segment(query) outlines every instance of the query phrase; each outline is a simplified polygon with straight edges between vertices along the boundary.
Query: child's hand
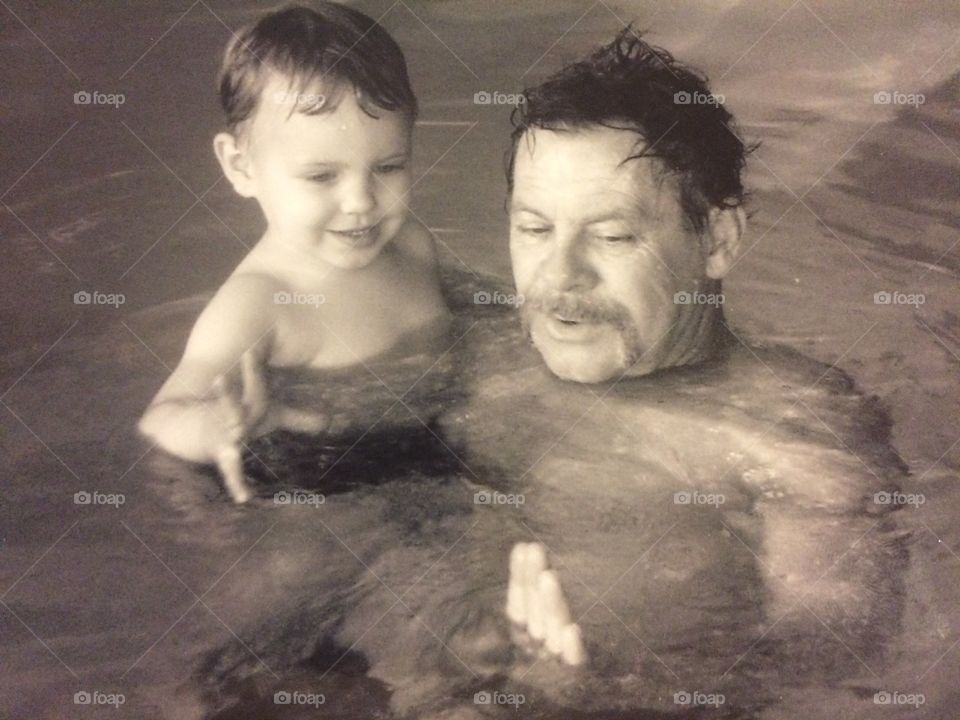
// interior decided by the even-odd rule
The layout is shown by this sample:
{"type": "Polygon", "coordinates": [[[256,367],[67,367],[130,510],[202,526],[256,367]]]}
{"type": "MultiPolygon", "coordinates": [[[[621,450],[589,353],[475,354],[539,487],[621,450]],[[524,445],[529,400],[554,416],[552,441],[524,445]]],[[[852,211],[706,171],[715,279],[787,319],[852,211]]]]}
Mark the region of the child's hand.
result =
{"type": "Polygon", "coordinates": [[[269,402],[266,385],[252,352],[248,350],[240,358],[240,387],[223,375],[218,375],[213,381],[214,399],[217,413],[223,424],[224,430],[222,437],[214,440],[216,445],[214,455],[226,488],[235,502],[244,503],[253,496],[244,476],[242,464],[241,444],[256,434],[256,429],[267,413],[269,402]]]}

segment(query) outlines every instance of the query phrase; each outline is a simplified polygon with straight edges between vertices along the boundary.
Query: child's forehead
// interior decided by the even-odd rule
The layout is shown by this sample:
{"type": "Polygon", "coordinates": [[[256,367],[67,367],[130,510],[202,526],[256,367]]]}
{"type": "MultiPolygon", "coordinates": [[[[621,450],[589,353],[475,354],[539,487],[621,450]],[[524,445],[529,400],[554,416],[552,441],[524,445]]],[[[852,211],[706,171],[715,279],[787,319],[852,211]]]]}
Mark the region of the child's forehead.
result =
{"type": "Polygon", "coordinates": [[[299,152],[310,148],[338,154],[398,152],[406,149],[409,143],[410,122],[400,113],[378,109],[374,118],[360,107],[353,86],[340,80],[315,79],[302,84],[274,73],[264,84],[253,121],[253,133],[256,138],[278,144],[278,149],[299,152]]]}

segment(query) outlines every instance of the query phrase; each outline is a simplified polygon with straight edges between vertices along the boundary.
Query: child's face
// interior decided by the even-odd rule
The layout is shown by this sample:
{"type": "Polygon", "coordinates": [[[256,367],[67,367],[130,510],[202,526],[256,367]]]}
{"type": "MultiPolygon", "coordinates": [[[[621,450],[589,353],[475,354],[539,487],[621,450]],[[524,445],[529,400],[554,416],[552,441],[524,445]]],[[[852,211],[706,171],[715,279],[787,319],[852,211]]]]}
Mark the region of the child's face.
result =
{"type": "Polygon", "coordinates": [[[265,89],[249,131],[248,156],[252,193],[258,200],[269,224],[268,234],[273,240],[306,253],[333,266],[350,270],[367,266],[396,235],[405,220],[407,196],[410,186],[411,129],[409,120],[398,113],[375,109],[380,118],[370,117],[359,107],[352,88],[341,89],[337,109],[313,115],[290,111],[299,98],[278,78],[273,78],[265,89]]]}

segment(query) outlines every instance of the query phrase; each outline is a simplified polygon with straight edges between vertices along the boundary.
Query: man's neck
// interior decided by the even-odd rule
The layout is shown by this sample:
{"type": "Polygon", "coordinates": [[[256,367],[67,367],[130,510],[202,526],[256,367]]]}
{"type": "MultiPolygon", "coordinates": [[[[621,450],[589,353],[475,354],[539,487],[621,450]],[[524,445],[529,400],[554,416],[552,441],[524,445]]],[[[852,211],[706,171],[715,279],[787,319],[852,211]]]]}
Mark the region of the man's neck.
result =
{"type": "Polygon", "coordinates": [[[674,347],[664,360],[663,367],[694,365],[713,359],[726,347],[730,338],[721,306],[710,305],[705,307],[695,320],[682,329],[679,337],[672,338],[674,347]]]}

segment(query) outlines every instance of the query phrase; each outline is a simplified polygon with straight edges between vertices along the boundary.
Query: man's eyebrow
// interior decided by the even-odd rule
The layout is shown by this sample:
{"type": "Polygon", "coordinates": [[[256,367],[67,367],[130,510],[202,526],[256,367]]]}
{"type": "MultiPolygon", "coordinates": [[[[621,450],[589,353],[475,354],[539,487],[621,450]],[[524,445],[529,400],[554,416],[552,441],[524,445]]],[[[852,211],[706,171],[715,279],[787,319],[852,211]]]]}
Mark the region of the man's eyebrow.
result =
{"type": "Polygon", "coordinates": [[[410,150],[404,149],[383,157],[374,161],[372,164],[381,164],[396,160],[409,158],[411,153],[410,150]]]}

